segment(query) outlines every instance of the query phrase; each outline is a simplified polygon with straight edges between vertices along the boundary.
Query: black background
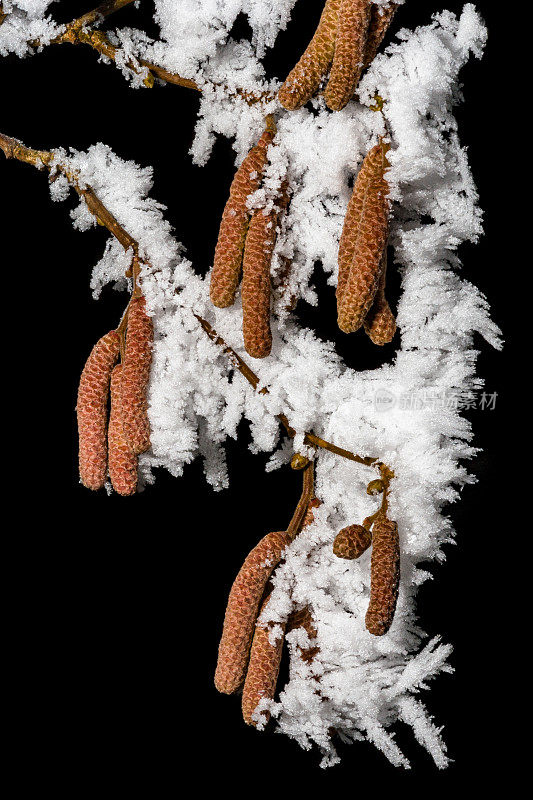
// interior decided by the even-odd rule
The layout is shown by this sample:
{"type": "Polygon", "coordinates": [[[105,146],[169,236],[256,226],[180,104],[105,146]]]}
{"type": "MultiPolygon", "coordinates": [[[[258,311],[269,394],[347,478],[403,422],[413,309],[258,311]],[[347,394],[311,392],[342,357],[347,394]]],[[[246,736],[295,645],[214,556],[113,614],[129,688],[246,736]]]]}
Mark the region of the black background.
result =
{"type": "MultiPolygon", "coordinates": [[[[425,699],[444,732],[454,764],[442,774],[405,728],[397,726],[397,740],[413,764],[411,772],[396,770],[366,742],[340,749],[344,762],[331,770],[320,771],[318,753],[305,753],[287,738],[245,728],[237,699],[217,695],[212,680],[225,602],[231,582],[246,553],[265,532],[286,526],[300,491],[299,477],[287,470],[264,474],[265,457],[247,452],[248,431],[228,446],[231,488],[217,495],[207,488],[197,462],[177,481],[161,471],[155,486],[130,499],[90,493],[78,484],[74,405],[79,375],[92,344],[119,320],[126,298],[108,287],[95,303],[89,289],[90,270],[102,252],[107,234],[101,229],[82,234],[72,229],[67,204],[52,204],[45,176],[32,168],[0,157],[2,217],[1,264],[7,339],[2,349],[6,373],[4,437],[8,477],[3,485],[12,516],[6,539],[8,691],[15,713],[9,717],[9,754],[17,766],[21,794],[30,780],[75,798],[85,790],[140,788],[149,796],[172,796],[187,775],[205,790],[214,781],[234,792],[244,775],[264,783],[268,769],[285,769],[301,790],[357,786],[370,779],[383,788],[447,788],[459,779],[510,766],[502,734],[507,722],[506,694],[494,690],[509,678],[502,651],[494,643],[507,635],[506,611],[501,604],[509,574],[500,562],[510,447],[505,433],[513,412],[513,387],[505,369],[513,349],[511,265],[506,244],[515,209],[498,195],[501,172],[493,146],[510,120],[495,110],[495,92],[509,35],[499,10],[486,0],[476,4],[488,22],[490,38],[483,62],[472,60],[463,72],[465,104],[456,111],[484,208],[486,234],[478,245],[463,247],[464,275],[483,289],[508,342],[503,355],[483,344],[478,366],[489,392],[499,392],[495,410],[469,411],[482,453],[471,462],[480,484],[464,488],[462,503],[449,510],[458,530],[458,547],[448,546],[445,565],[428,565],[437,578],[420,591],[419,607],[424,629],[454,644],[455,675],[438,677],[425,699]]],[[[67,146],[83,149],[100,140],[110,145],[119,156],[155,167],[154,197],[168,206],[168,217],[198,271],[208,270],[234,164],[231,145],[220,139],[206,168],[193,167],[189,155],[198,103],[197,93],[173,86],[133,91],[114,68],[100,64],[91,49],[64,45],[23,60],[10,57],[1,64],[0,130],[40,149],[67,146]]],[[[394,347],[377,352],[359,336],[356,347],[335,331],[334,295],[316,269],[316,281],[325,296],[321,311],[298,309],[302,321],[335,341],[344,358],[360,368],[375,366],[392,356],[394,347]]],[[[269,74],[284,76],[312,34],[322,2],[298,2],[291,22],[267,60],[269,74]]],[[[397,16],[394,28],[425,24],[441,6],[459,12],[464,3],[453,0],[410,0],[397,16]]],[[[124,9],[109,24],[152,28],[150,1],[140,10],[124,9]]],[[[89,9],[86,2],[59,2],[54,12],[65,21],[89,9]]],[[[237,35],[248,36],[247,20],[239,19],[237,35]]]]}

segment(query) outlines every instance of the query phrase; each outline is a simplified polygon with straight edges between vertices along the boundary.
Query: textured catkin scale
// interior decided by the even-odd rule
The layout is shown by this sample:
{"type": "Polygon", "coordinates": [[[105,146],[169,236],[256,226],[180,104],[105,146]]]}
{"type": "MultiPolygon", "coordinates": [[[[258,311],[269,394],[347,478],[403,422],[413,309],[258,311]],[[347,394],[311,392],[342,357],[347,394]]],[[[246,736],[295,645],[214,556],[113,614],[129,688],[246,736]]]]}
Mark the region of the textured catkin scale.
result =
{"type": "Polygon", "coordinates": [[[245,677],[257,613],[266,584],[272,572],[281,559],[283,551],[289,542],[285,532],[272,532],[263,538],[247,557],[236,578],[230,591],[219,648],[215,679],[216,688],[222,693],[231,694],[240,689],[245,677]]]}
{"type": "Polygon", "coordinates": [[[364,67],[366,68],[371,64],[377,53],[380,45],[385,35],[395,13],[397,9],[397,3],[392,3],[384,8],[373,3],[364,56],[364,67]]]}
{"type": "Polygon", "coordinates": [[[339,10],[342,0],[327,0],[315,33],[310,43],[299,61],[290,73],[278,93],[278,98],[281,104],[288,110],[294,110],[299,108],[307,102],[318,88],[322,79],[326,75],[334,56],[339,10]]]}
{"type": "Polygon", "coordinates": [[[239,283],[245,243],[250,217],[250,211],[247,206],[247,198],[259,188],[264,170],[267,163],[267,150],[275,135],[274,130],[269,128],[263,134],[257,145],[252,148],[238,168],[231,185],[229,198],[224,209],[221,221],[210,282],[210,297],[215,306],[221,308],[229,307],[234,303],[236,291],[239,283]]]}
{"type": "Polygon", "coordinates": [[[253,212],[246,238],[243,263],[243,275],[241,291],[243,314],[243,335],[245,348],[248,354],[255,358],[262,358],[271,354],[272,338],[270,326],[270,305],[271,283],[270,270],[273,251],[276,239],[277,225],[279,213],[286,207],[288,200],[287,186],[285,182],[276,208],[266,215],[261,208],[253,212]]]}
{"type": "Polygon", "coordinates": [[[357,559],[367,550],[372,541],[372,536],[369,530],[361,525],[355,524],[344,528],[336,535],[333,545],[333,552],[337,557],[345,559],[357,559]]]}
{"type": "MultiPolygon", "coordinates": [[[[248,668],[242,694],[242,712],[244,721],[249,725],[255,726],[256,722],[251,718],[259,702],[263,699],[273,699],[275,693],[282,655],[285,629],[285,624],[277,624],[275,645],[270,642],[270,626],[264,627],[257,625],[254,632],[248,668]]],[[[269,713],[265,711],[261,714],[267,722],[269,718],[269,713]]],[[[268,603],[268,597],[262,606],[260,614],[264,611],[268,603]]]]}
{"type": "Polygon", "coordinates": [[[371,577],[371,586],[370,601],[366,615],[366,629],[374,635],[379,636],[386,634],[392,623],[396,607],[400,575],[400,549],[397,523],[385,518],[378,518],[374,524],[372,538],[371,577]]]}
{"type": "Polygon", "coordinates": [[[385,295],[387,260],[386,249],[383,258],[381,275],[379,284],[373,304],[367,316],[364,321],[364,330],[374,344],[382,346],[391,342],[394,337],[396,330],[396,321],[385,295]]]}
{"type": "Polygon", "coordinates": [[[121,397],[123,426],[125,437],[135,455],[139,455],[150,448],[150,428],[147,411],[147,393],[152,355],[153,325],[151,318],[146,314],[144,297],[139,297],[132,300],[129,307],[125,351],[121,382],[121,397]]]}
{"type": "Polygon", "coordinates": [[[109,469],[109,475],[114,489],[119,495],[130,496],[136,492],[137,484],[137,457],[132,451],[124,436],[122,416],[122,395],[121,391],[122,365],[117,365],[112,372],[111,381],[111,404],[108,431],[109,469]]]}
{"type": "Polygon", "coordinates": [[[340,9],[333,62],[327,87],[324,93],[326,104],[331,110],[338,111],[345,107],[353,95],[360,78],[363,69],[368,30],[371,17],[371,0],[343,0],[340,9]]]}
{"type": "Polygon", "coordinates": [[[384,174],[388,166],[386,155],[386,146],[380,143],[370,150],[364,160],[356,179],[347,210],[340,242],[338,260],[339,268],[337,294],[338,325],[343,332],[350,333],[360,328],[371,307],[378,289],[383,265],[382,257],[387,243],[389,203],[387,197],[389,189],[384,174]]]}
{"type": "Polygon", "coordinates": [[[102,488],[107,477],[107,402],[111,372],[119,354],[120,344],[119,334],[113,330],[100,339],[93,349],[85,365],[80,380],[77,401],[77,414],[79,437],[79,468],[81,480],[85,487],[94,490],[102,488]]]}

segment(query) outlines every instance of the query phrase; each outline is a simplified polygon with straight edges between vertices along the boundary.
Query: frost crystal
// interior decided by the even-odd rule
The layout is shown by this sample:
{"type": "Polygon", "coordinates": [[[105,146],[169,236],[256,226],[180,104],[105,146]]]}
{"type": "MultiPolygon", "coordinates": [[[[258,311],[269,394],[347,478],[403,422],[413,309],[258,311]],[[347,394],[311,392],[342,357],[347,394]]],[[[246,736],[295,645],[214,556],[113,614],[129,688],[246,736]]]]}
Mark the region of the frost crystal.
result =
{"type": "MultiPolygon", "coordinates": [[[[263,622],[283,626],[291,610],[309,606],[316,626],[318,654],[310,665],[300,657],[295,633],[289,635],[291,675],[277,702],[262,701],[255,716],[267,707],[279,728],[306,748],[313,742],[323,751],[324,765],[337,761],[329,733],[333,727],[344,740],[369,739],[394,765],[409,766],[389,730],[396,720],[408,725],[439,768],[447,765],[446,747],[418,695],[437,673],[451,670],[447,661],[451,648],[435,639],[428,643],[417,623],[414,600],[419,585],[429,577],[416,564],[443,557],[441,547],[454,536],[442,506],[457,499],[460,487],[471,480],[462,462],[473,454],[471,428],[453,401],[436,406],[432,399],[467,397],[482,384],[475,374],[475,333],[499,347],[499,331],[490,319],[486,301],[477,288],[460,277],[459,244],[478,239],[482,229],[478,199],[452,110],[459,100],[458,73],[470,56],[482,54],[487,31],[471,3],[458,18],[446,11],[412,33],[404,29],[364,74],[358,100],[331,114],[320,97],[298,111],[280,114],[261,196],[251,200],[259,206],[273,202],[286,175],[291,189],[291,204],[280,225],[272,265],[274,280],[287,257],[293,264],[283,290],[273,293],[272,355],[253,366],[270,394],[258,395],[238,376],[231,380],[232,367],[220,348],[206,337],[193,314],[204,316],[239,354],[243,354],[240,298],[231,308],[217,309],[210,304],[208,282],[196,274],[164,218],[164,207],[151,198],[152,170],[122,160],[102,143],[85,152],[57,153],[57,159],[79,174],[139,244],[144,267],[142,285],[155,333],[149,400],[152,449],[139,457],[145,481],[156,466],[181,476],[184,466],[200,455],[208,482],[218,491],[228,485],[223,444],[244,418],[250,422],[254,451],[272,453],[267,470],[286,464],[292,453],[286,440],[278,450],[279,428],[275,415],[284,410],[297,434],[292,445],[302,453],[304,432],[309,430],[351,451],[377,456],[395,471],[389,514],[398,523],[401,551],[401,578],[397,611],[388,635],[375,638],[364,627],[370,587],[369,551],[353,562],[334,557],[331,546],[339,530],[372,514],[376,503],[364,490],[372,475],[366,468],[323,451],[318,459],[316,492],[323,504],[315,511],[315,521],[294,540],[272,578],[274,589],[263,622]],[[318,261],[333,287],[337,284],[337,250],[353,178],[380,135],[390,141],[391,243],[403,283],[397,318],[401,340],[392,363],[364,373],[346,368],[331,345],[296,323],[286,305],[289,295],[315,305],[317,298],[309,278],[318,261]],[[376,93],[385,101],[382,115],[370,110],[376,93]]],[[[115,39],[125,55],[117,63],[122,69],[139,55],[202,84],[203,90],[192,156],[198,164],[206,163],[216,135],[232,138],[238,164],[262,134],[265,110],[227,91],[237,87],[259,91],[267,86],[260,58],[286,25],[296,0],[155,0],[160,41],[152,41],[130,29],[115,39]],[[252,42],[234,42],[229,33],[239,13],[245,13],[252,31],[252,42]]],[[[53,25],[44,16],[49,2],[3,2],[8,15],[0,30],[0,52],[27,53],[29,40],[52,35],[53,25]]],[[[91,282],[96,293],[109,281],[124,285],[124,269],[129,257],[111,240],[91,282]]],[[[82,201],[73,213],[74,225],[82,230],[95,223],[82,201]]],[[[63,199],[64,186],[52,184],[55,199],[63,199]]],[[[280,111],[275,100],[266,111],[280,111]]]]}

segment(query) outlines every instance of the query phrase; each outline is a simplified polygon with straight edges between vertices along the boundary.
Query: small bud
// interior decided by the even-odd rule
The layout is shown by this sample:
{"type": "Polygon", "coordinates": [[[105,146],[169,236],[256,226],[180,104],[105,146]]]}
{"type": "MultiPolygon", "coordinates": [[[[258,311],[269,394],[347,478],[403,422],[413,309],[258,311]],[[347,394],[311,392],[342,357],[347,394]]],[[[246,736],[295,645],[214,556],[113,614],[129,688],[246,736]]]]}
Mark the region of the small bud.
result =
{"type": "Polygon", "coordinates": [[[380,479],[376,479],[371,481],[368,485],[366,490],[368,495],[376,495],[382,493],[384,489],[384,482],[380,479]]]}
{"type": "Polygon", "coordinates": [[[337,535],[333,544],[333,552],[337,557],[351,560],[359,558],[370,546],[372,539],[371,533],[364,527],[360,525],[351,525],[342,529],[337,535]]]}
{"type": "Polygon", "coordinates": [[[291,468],[295,470],[300,470],[305,468],[309,463],[309,459],[305,456],[299,453],[295,453],[291,459],[291,468]]]}

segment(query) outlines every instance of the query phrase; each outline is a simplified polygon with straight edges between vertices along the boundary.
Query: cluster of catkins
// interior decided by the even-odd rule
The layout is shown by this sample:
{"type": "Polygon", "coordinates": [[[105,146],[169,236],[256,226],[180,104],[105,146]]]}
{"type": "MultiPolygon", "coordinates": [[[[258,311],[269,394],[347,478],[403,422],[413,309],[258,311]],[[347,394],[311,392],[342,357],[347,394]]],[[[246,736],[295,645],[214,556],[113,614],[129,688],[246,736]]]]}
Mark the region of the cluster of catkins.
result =
{"type": "MultiPolygon", "coordinates": [[[[278,199],[272,210],[257,208],[252,211],[248,206],[250,195],[259,189],[268,161],[268,147],[275,142],[275,126],[271,117],[261,139],[250,151],[236,172],[222,217],[211,276],[210,294],[213,305],[223,308],[233,305],[242,270],[243,339],[246,351],[255,359],[270,355],[272,344],[270,325],[270,269],[279,216],[287,207],[289,199],[289,182],[283,181],[278,199]]],[[[381,140],[366,156],[356,179],[346,215],[339,246],[337,301],[339,329],[348,334],[362,327],[375,344],[382,345],[391,342],[396,330],[395,319],[385,296],[389,216],[388,185],[385,177],[388,145],[381,140]]],[[[363,69],[372,62],[396,8],[394,3],[385,8],[367,0],[327,0],[316,33],[301,59],[286,80],[277,94],[281,105],[288,110],[299,108],[310,99],[331,67],[325,97],[329,109],[340,111],[352,97],[363,69]]]]}
{"type": "Polygon", "coordinates": [[[397,523],[387,518],[386,514],[378,513],[374,520],[365,520],[363,525],[350,525],[342,529],[337,535],[333,544],[333,552],[337,557],[351,560],[359,558],[372,544],[371,567],[371,579],[370,600],[365,619],[367,629],[372,635],[380,636],[387,633],[393,621],[397,601],[400,575],[400,549],[397,523]]]}
{"type": "MultiPolygon", "coordinates": [[[[269,579],[283,557],[284,550],[292,540],[287,532],[274,532],[266,535],[248,555],[231,588],[224,621],[214,682],[218,691],[227,694],[242,693],[242,713],[246,724],[256,725],[260,717],[266,722],[269,714],[264,708],[258,715],[257,708],[261,700],[274,698],[282,655],[285,633],[300,627],[307,633],[309,645],[306,649],[300,648],[300,657],[310,663],[320,650],[312,644],[316,634],[311,612],[307,606],[292,613],[286,623],[277,624],[275,629],[258,621],[268,605],[271,590],[269,579]]],[[[370,600],[366,616],[366,628],[372,635],[381,636],[387,633],[393,621],[397,601],[400,575],[400,549],[397,523],[388,518],[382,506],[377,513],[363,521],[363,525],[351,525],[344,528],[337,534],[333,544],[333,552],[338,558],[358,559],[372,544],[370,600]]],[[[315,497],[309,504],[302,528],[314,521],[312,509],[321,504],[315,497]]],[[[369,494],[377,494],[386,490],[381,480],[371,481],[367,490],[369,494]]]]}
{"type": "Polygon", "coordinates": [[[304,53],[281,87],[278,97],[282,106],[288,110],[294,110],[304,105],[318,89],[323,79],[330,73],[324,95],[327,106],[334,111],[339,111],[351,100],[364,70],[370,65],[376,54],[398,5],[393,3],[386,7],[376,5],[372,0],[326,0],[317,30],[304,53]]]}
{"type": "MultiPolygon", "coordinates": [[[[273,699],[280,667],[285,634],[297,628],[304,628],[310,640],[317,637],[309,607],[305,607],[292,613],[287,622],[276,626],[275,632],[269,625],[263,626],[258,620],[267,607],[271,592],[269,578],[282,559],[284,550],[291,541],[289,534],[283,531],[268,533],[248,555],[236,578],[230,591],[219,649],[215,678],[215,686],[221,693],[230,694],[242,693],[242,711],[245,722],[250,725],[256,725],[258,720],[254,713],[261,699],[273,699]]],[[[312,508],[319,506],[319,500],[311,499],[302,527],[310,524],[313,520],[312,508]]],[[[300,650],[303,660],[311,661],[318,651],[314,646],[300,650]]],[[[268,720],[268,711],[261,712],[265,722],[268,720]]]]}
{"type": "Polygon", "coordinates": [[[79,440],[79,466],[81,481],[85,487],[95,491],[104,487],[108,474],[115,492],[124,496],[135,494],[137,487],[137,456],[150,448],[150,428],[147,413],[147,389],[150,371],[153,330],[152,322],[146,313],[144,296],[131,299],[127,314],[127,329],[124,348],[121,355],[121,336],[117,330],[112,330],[98,341],[91,352],[82,373],[78,390],[77,409],[79,440]],[[110,407],[108,420],[108,397],[110,393],[110,407]],[[121,363],[116,363],[122,354],[121,363]]]}
{"type": "Polygon", "coordinates": [[[242,291],[243,335],[246,352],[254,358],[263,358],[271,353],[272,339],[270,325],[270,266],[275,243],[279,214],[287,207],[289,198],[287,181],[283,182],[275,205],[268,213],[264,208],[248,209],[248,197],[260,188],[263,175],[268,162],[267,151],[275,136],[275,126],[270,119],[257,145],[250,150],[237,171],[231,185],[229,198],[223,212],[211,275],[210,296],[214,305],[220,308],[230,307],[234,302],[242,270],[242,291]]]}

